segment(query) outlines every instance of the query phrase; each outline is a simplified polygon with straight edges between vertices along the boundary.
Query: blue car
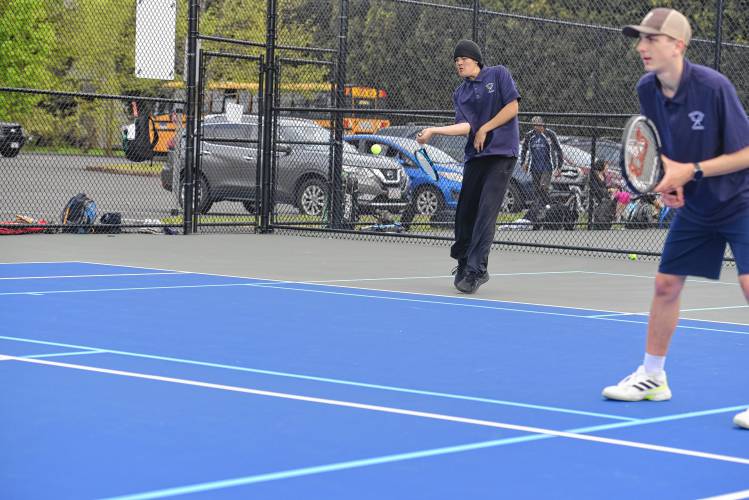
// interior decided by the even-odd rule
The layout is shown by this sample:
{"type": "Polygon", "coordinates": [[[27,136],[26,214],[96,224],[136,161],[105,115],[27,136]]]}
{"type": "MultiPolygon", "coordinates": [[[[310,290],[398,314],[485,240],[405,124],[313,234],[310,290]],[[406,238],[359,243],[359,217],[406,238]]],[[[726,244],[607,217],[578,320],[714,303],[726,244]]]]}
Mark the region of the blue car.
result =
{"type": "Polygon", "coordinates": [[[343,139],[358,149],[360,153],[373,154],[372,146],[379,145],[378,155],[393,158],[402,164],[410,180],[411,196],[414,214],[430,216],[444,209],[456,209],[463,178],[463,164],[441,150],[429,145],[425,146],[428,154],[434,163],[439,176],[438,181],[434,182],[425,175],[415,162],[414,152],[422,146],[412,139],[400,137],[393,137],[367,134],[347,136],[343,139]]]}

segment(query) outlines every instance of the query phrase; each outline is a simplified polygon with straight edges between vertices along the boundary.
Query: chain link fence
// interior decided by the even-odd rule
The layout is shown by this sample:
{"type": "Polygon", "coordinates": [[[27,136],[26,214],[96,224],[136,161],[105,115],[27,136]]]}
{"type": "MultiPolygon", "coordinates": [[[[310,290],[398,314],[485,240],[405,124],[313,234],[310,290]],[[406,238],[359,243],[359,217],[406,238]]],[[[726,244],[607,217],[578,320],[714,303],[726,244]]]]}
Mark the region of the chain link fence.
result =
{"type": "MultiPolygon", "coordinates": [[[[101,214],[118,214],[119,227],[133,230],[240,231],[297,231],[449,241],[461,182],[464,139],[440,137],[430,144],[442,174],[436,184],[423,178],[414,164],[415,135],[422,127],[453,122],[452,93],[460,82],[453,68],[452,49],[459,38],[474,38],[482,48],[486,64],[502,64],[511,70],[521,94],[521,137],[532,129],[531,116],[541,116],[560,139],[560,168],[543,187],[519,158],[497,225],[496,241],[514,247],[658,254],[670,216],[654,198],[618,199],[603,217],[602,199],[590,190],[591,175],[600,176],[613,199],[622,188],[618,171],[618,140],[625,117],[638,111],[634,86],[643,72],[632,42],[621,35],[621,26],[638,22],[651,7],[650,2],[565,2],[362,0],[196,0],[66,1],[8,0],[0,8],[0,82],[1,160],[0,215],[4,230],[65,229],[63,208],[72,196],[83,192],[96,202],[98,218],[73,224],[75,231],[101,230],[101,214]],[[176,33],[173,80],[136,78],[136,11],[140,2],[161,2],[164,9],[176,9],[176,27],[163,22],[164,41],[176,33]],[[194,13],[195,53],[189,51],[190,7],[194,13]],[[195,88],[190,98],[190,60],[195,63],[195,88]],[[598,159],[608,163],[603,171],[594,170],[598,159]],[[189,122],[189,105],[194,105],[195,122],[189,122]],[[534,219],[539,211],[545,214],[543,224],[534,219]]],[[[719,67],[734,83],[743,102],[749,98],[747,4],[746,0],[728,0],[711,4],[692,1],[667,2],[690,17],[695,35],[687,53],[692,62],[719,67]]],[[[152,41],[155,53],[163,43],[158,37],[152,41]]]]}

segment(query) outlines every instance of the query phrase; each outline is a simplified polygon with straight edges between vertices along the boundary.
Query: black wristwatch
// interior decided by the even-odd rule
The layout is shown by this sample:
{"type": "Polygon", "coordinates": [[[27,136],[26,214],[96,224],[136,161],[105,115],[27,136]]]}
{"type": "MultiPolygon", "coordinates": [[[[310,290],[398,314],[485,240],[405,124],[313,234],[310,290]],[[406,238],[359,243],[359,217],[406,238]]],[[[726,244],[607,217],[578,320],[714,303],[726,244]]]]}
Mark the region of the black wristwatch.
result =
{"type": "Polygon", "coordinates": [[[699,162],[694,162],[693,165],[694,165],[693,176],[693,180],[698,181],[703,178],[704,174],[699,162]]]}

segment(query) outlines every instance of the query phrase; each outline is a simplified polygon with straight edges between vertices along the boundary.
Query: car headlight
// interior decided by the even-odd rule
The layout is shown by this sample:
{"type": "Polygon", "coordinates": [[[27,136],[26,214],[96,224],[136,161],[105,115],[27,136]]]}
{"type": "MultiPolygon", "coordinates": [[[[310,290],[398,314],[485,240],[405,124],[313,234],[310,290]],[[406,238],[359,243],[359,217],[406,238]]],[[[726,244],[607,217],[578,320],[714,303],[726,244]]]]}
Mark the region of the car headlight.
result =
{"type": "Polygon", "coordinates": [[[461,183],[462,183],[463,177],[464,176],[460,173],[456,172],[446,172],[442,173],[442,172],[438,174],[446,179],[456,182],[461,183]]]}
{"type": "Polygon", "coordinates": [[[348,165],[343,164],[342,167],[343,171],[349,174],[355,175],[360,182],[374,177],[374,174],[371,169],[367,168],[348,165]]]}

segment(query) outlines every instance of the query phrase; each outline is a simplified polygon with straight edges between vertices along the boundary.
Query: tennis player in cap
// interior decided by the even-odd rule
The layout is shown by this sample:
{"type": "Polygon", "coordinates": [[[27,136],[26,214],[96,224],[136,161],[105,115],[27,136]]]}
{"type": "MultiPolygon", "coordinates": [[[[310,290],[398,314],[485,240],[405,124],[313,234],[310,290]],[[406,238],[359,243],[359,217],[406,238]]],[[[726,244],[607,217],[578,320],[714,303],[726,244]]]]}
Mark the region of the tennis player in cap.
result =
{"type": "MultiPolygon", "coordinates": [[[[655,190],[660,193],[665,204],[678,210],[667,237],[655,281],[655,291],[650,311],[644,360],[637,370],[616,385],[603,389],[605,398],[628,401],[652,400],[661,402],[672,397],[664,369],[667,351],[679,318],[681,293],[688,275],[719,279],[726,245],[730,245],[735,258],[741,290],[749,303],[749,120],[733,86],[725,76],[707,67],[692,63],[684,57],[691,38],[690,22],[678,11],[667,8],[655,8],[648,13],[640,24],[623,27],[623,35],[639,39],[636,48],[647,72],[637,84],[641,113],[655,123],[663,144],[664,177],[655,190]]],[[[735,425],[749,429],[749,409],[734,416],[735,425]]],[[[715,389],[720,391],[720,381],[715,380],[715,389]]]]}
{"type": "Polygon", "coordinates": [[[454,50],[453,57],[456,70],[463,81],[453,94],[455,113],[455,125],[425,128],[417,136],[417,141],[424,145],[435,135],[469,136],[465,148],[465,162],[463,180],[455,218],[455,241],[451,248],[451,256],[458,261],[454,283],[457,289],[464,293],[473,293],[489,279],[487,267],[490,248],[494,238],[496,221],[519,151],[519,127],[517,118],[520,96],[510,71],[503,66],[485,66],[481,51],[477,44],[469,40],[460,40],[454,50]]]}

